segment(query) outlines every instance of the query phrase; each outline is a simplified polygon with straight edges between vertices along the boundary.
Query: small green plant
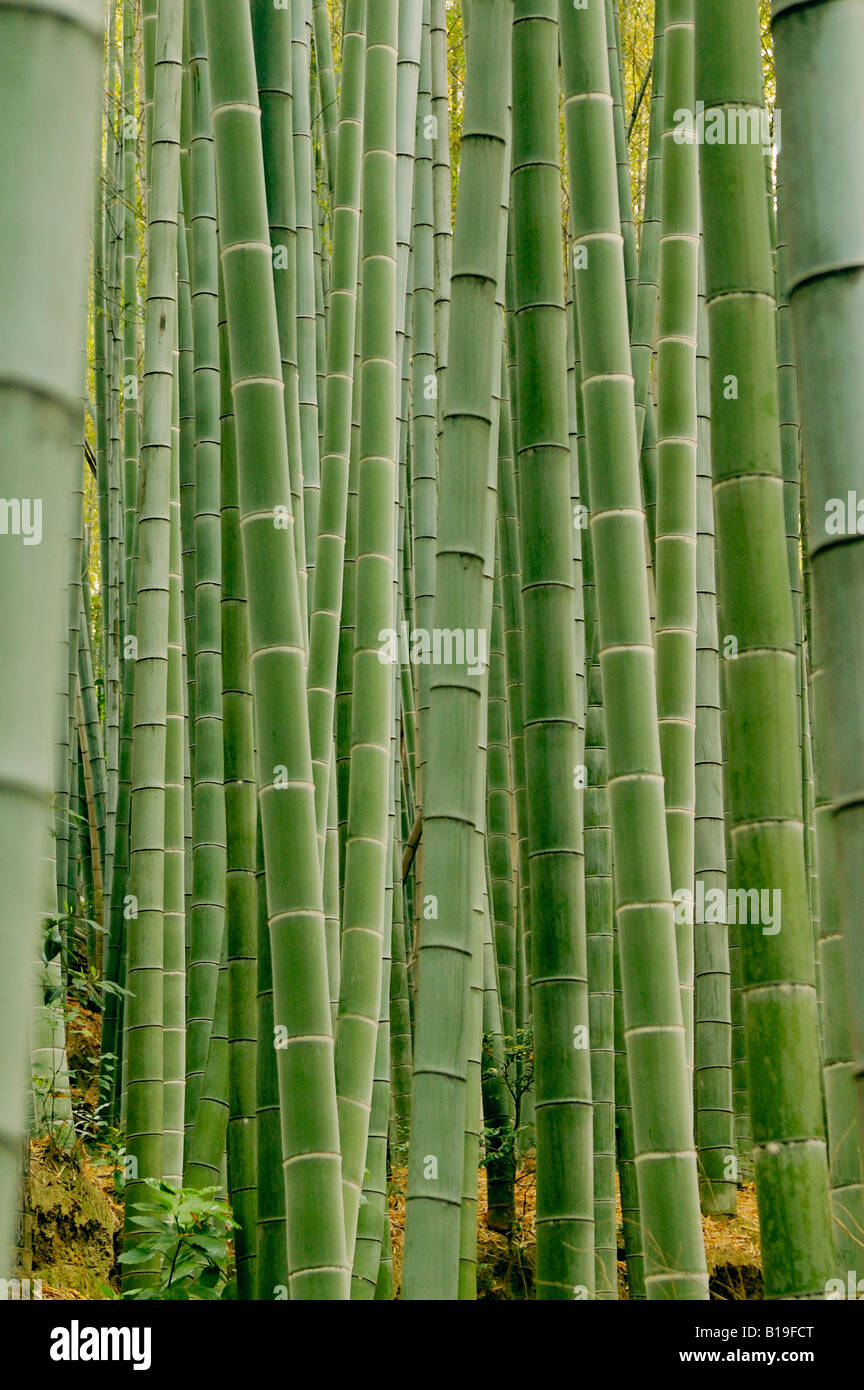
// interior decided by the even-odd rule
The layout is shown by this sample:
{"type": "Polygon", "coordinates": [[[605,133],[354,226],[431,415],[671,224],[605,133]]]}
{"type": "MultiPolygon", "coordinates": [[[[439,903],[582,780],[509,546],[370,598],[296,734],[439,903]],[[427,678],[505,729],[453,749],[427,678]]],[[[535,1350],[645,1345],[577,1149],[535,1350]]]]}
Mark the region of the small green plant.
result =
{"type": "Polygon", "coordinates": [[[161,1263],[157,1283],[127,1290],[127,1296],[134,1299],[185,1300],[196,1301],[221,1299],[228,1293],[230,1234],[236,1227],[228,1202],[218,1196],[219,1187],[192,1189],[178,1188],[163,1180],[148,1179],[147,1184],[153,1191],[153,1201],[133,1203],[139,1214],[130,1219],[142,1230],[138,1243],[119,1257],[120,1262],[132,1267],[152,1267],[157,1260],[161,1263]]]}
{"type": "Polygon", "coordinates": [[[129,997],[129,991],[122,987],[106,979],[101,979],[95,966],[91,965],[84,968],[70,968],[68,975],[67,993],[70,999],[75,999],[83,1008],[101,1010],[104,1003],[104,996],[109,994],[124,998],[129,997]]]}
{"type": "MultiPolygon", "coordinates": [[[[503,1039],[504,1050],[503,1065],[500,1060],[496,1060],[496,1052],[491,1034],[483,1035],[482,1074],[483,1078],[500,1075],[513,1100],[514,1106],[514,1121],[512,1132],[519,1132],[523,1096],[532,1089],[534,1077],[534,1053],[533,1034],[530,1027],[518,1028],[516,1038],[506,1035],[503,1039]]],[[[503,1129],[488,1132],[504,1135],[503,1129]]]]}

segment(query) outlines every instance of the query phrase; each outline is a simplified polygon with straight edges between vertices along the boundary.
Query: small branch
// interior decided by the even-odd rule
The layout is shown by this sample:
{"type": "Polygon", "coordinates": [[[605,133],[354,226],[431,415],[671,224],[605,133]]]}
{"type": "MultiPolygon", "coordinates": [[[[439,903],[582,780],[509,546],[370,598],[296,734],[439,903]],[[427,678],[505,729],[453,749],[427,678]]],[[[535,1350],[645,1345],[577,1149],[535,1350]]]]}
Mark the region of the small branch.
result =
{"type": "Polygon", "coordinates": [[[402,865],[402,881],[404,885],[413,863],[422,835],[422,818],[418,815],[403,850],[402,865]]]}
{"type": "Polygon", "coordinates": [[[653,71],[653,56],[647,69],[639,92],[635,100],[633,110],[628,124],[627,135],[627,141],[629,143],[634,126],[639,113],[644,96],[653,71]]]}

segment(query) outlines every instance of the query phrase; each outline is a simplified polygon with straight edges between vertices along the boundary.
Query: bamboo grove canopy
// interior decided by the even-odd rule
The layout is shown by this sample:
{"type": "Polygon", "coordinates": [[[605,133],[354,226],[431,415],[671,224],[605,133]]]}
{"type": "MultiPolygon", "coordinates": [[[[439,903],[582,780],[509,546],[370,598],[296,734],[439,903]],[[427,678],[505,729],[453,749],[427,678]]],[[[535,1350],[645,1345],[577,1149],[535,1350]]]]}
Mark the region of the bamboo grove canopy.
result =
{"type": "Polygon", "coordinates": [[[755,1185],[765,1298],[826,1298],[837,1279],[864,1278],[864,463],[864,0],[211,0],[15,0],[0,0],[0,1103],[0,1249],[10,1274],[25,1136],[112,1161],[125,1214],[121,1292],[129,1297],[219,1296],[229,1276],[237,1299],[475,1299],[479,1229],[526,1244],[522,1194],[531,1187],[531,1298],[706,1300],[710,1294],[703,1217],[731,1217],[755,1185]],[[194,1256],[167,1257],[163,1215],[184,1205],[222,1223],[206,1280],[187,1296],[194,1256]],[[82,998],[101,1040],[85,1077],[69,1045],[82,998]]]}

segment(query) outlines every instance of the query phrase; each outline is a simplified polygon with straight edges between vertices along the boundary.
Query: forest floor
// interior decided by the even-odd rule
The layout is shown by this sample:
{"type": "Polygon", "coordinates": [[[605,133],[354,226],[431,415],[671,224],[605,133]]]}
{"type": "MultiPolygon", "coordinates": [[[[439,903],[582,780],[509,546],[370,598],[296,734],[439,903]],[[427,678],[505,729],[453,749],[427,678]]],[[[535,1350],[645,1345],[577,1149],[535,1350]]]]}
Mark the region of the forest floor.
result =
{"type": "MultiPolygon", "coordinates": [[[[486,1169],[480,1171],[478,1201],[477,1294],[478,1300],[520,1301],[534,1297],[536,1192],[533,1158],[529,1155],[516,1176],[515,1229],[510,1236],[489,1229],[487,1225],[486,1169]]],[[[710,1281],[710,1298],[723,1301],[761,1299],[763,1295],[758,1222],[754,1184],[743,1184],[738,1191],[738,1211],[736,1217],[702,1217],[710,1281]]],[[[396,1297],[400,1289],[407,1178],[406,1169],[392,1170],[389,1197],[396,1297]]],[[[625,1301],[629,1296],[619,1198],[617,1205],[618,1223],[618,1297],[625,1301]]]]}
{"type": "MultiPolygon", "coordinates": [[[[119,1298],[119,1265],[123,1211],[118,1176],[119,1147],[116,1135],[111,1144],[79,1142],[71,1153],[62,1153],[46,1140],[31,1141],[28,1201],[32,1239],[32,1278],[41,1280],[43,1298],[57,1300],[106,1300],[119,1298]]],[[[486,1173],[481,1168],[478,1197],[477,1299],[522,1301],[533,1298],[535,1258],[535,1176],[530,1154],[517,1174],[514,1230],[509,1236],[489,1229],[487,1222],[486,1173]]],[[[752,1183],[739,1186],[737,1217],[702,1217],[712,1300],[762,1299],[761,1265],[755,1191],[752,1183]]],[[[78,1113],[95,1108],[96,1073],[94,1063],[98,1058],[98,1014],[76,1005],[66,1023],[73,1098],[78,1113]]],[[[388,1190],[396,1297],[401,1285],[407,1169],[392,1168],[388,1190]]],[[[629,1297],[619,1202],[618,1213],[618,1297],[629,1297]]]]}

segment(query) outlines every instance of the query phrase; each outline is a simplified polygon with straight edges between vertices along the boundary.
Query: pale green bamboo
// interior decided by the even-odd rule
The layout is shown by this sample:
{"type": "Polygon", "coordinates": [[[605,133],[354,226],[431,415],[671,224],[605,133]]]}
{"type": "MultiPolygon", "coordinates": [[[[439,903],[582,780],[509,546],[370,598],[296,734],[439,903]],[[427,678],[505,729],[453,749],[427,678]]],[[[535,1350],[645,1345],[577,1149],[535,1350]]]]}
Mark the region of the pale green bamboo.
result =
{"type": "Polygon", "coordinates": [[[96,690],[94,680],[90,634],[82,593],[79,586],[79,606],[80,610],[79,633],[78,671],[86,734],[86,743],[93,784],[98,842],[98,851],[104,862],[106,795],[104,744],[99,716],[96,690]]]}
{"type": "MultiPolygon", "coordinates": [[[[356,613],[357,487],[362,382],[359,356],[360,334],[355,331],[354,377],[346,517],[343,584],[334,708],[334,736],[336,763],[340,876],[340,895],[344,894],[344,886],[349,790],[353,688],[353,655],[355,643],[356,613]]],[[[358,268],[357,305],[358,321],[362,305],[362,265],[358,268]]]]}
{"type": "Polygon", "coordinates": [[[298,553],[307,569],[314,566],[320,494],[319,407],[317,392],[317,349],[313,212],[311,193],[314,173],[314,154],[312,142],[310,96],[310,67],[312,0],[291,0],[292,37],[291,62],[293,144],[296,221],[296,321],[299,380],[299,413],[303,490],[304,536],[297,538],[298,553]]]}
{"type": "Polygon", "coordinates": [[[303,472],[304,464],[301,440],[300,391],[298,364],[298,304],[297,265],[298,245],[293,128],[292,17],[289,7],[278,9],[268,0],[253,0],[251,8],[264,158],[265,179],[282,371],[292,505],[279,523],[293,531],[300,589],[301,617],[306,628],[306,558],[304,524],[303,472]]]}
{"type": "MultiPolygon", "coordinates": [[[[438,755],[429,761],[424,798],[424,909],[421,933],[415,1044],[415,1077],[403,1279],[403,1299],[454,1298],[458,1295],[460,1234],[469,1043],[467,1009],[471,969],[473,916],[471,862],[474,843],[476,755],[481,703],[481,677],[469,674],[463,651],[461,662],[434,669],[430,689],[429,740],[438,755]]],[[[442,444],[435,612],[435,628],[476,636],[483,624],[487,534],[488,484],[493,415],[500,358],[499,309],[504,251],[501,197],[509,161],[509,84],[491,78],[509,69],[512,40],[512,5],[494,0],[474,0],[474,37],[468,66],[461,163],[461,193],[456,220],[451,298],[452,348],[442,444]]]]}
{"type": "Polygon", "coordinates": [[[610,86],[612,94],[621,231],[624,242],[625,269],[627,289],[628,312],[632,328],[639,275],[629,157],[623,106],[623,78],[617,0],[605,0],[610,86]]]}
{"type": "Polygon", "coordinates": [[[240,520],[247,585],[257,765],[274,986],[274,1044],[278,1059],[289,1274],[292,1298],[346,1298],[348,1283],[325,940],[305,688],[305,640],[294,539],[299,530],[275,525],[291,498],[278,335],[251,17],[242,0],[209,0],[205,12],[213,104],[219,223],[237,442],[240,520]],[[249,305],[254,307],[255,332],[247,332],[249,305]],[[289,858],[296,871],[285,877],[281,868],[289,858]],[[292,711],[289,719],[276,718],[276,709],[292,711]]]}
{"type": "MultiPolygon", "coordinates": [[[[141,1228],[132,1224],[136,1201],[144,1199],[146,1178],[162,1178],[163,1118],[163,929],[165,833],[165,766],[169,616],[169,579],[172,413],[177,314],[177,262],[182,14],[182,0],[165,0],[158,15],[150,164],[148,256],[138,574],[137,647],[132,747],[129,932],[126,981],[130,994],[126,1008],[127,1110],[126,1149],[136,1166],[127,1184],[125,1248],[131,1250],[139,1243],[141,1228]]],[[[154,1274],[136,1266],[126,1271],[125,1283],[137,1288],[154,1274]]]]}
{"type": "MultiPolygon", "coordinates": [[[[257,1033],[263,1044],[257,1048],[256,1069],[257,1222],[256,1295],[258,1299],[283,1300],[290,1296],[287,1263],[287,1240],[285,1218],[285,1185],[279,1170],[281,1156],[280,1103],[277,1068],[277,1050],[263,1042],[274,1036],[273,981],[267,905],[263,842],[259,811],[256,830],[257,930],[257,1033]]],[[[223,448],[225,438],[223,416],[223,448]]]]}
{"type": "Polygon", "coordinates": [[[581,793],[571,505],[565,308],[560,260],[560,204],[558,95],[543,78],[556,65],[556,0],[516,0],[513,47],[513,235],[515,250],[515,310],[519,409],[517,439],[522,566],[525,744],[528,798],[528,841],[531,906],[531,983],[534,1034],[537,1159],[537,1296],[543,1300],[591,1296],[594,1285],[593,1149],[581,793]],[[573,1154],[572,1166],[561,1167],[561,1150],[573,1154]]]}
{"type": "MultiPolygon", "coordinates": [[[[860,316],[864,256],[858,212],[862,201],[860,83],[835,88],[834,81],[847,82],[864,29],[864,6],[859,3],[790,6],[779,1],[771,6],[779,98],[792,109],[784,110],[783,223],[788,250],[785,268],[797,359],[806,483],[806,552],[812,568],[814,761],[819,771],[820,821],[830,830],[821,836],[820,875],[823,907],[830,919],[822,936],[843,935],[854,1076],[859,1108],[859,1144],[864,1146],[864,999],[860,964],[861,924],[854,907],[861,882],[862,804],[859,732],[860,725],[862,646],[853,620],[861,587],[860,433],[861,401],[855,383],[863,345],[860,316]],[[837,880],[826,883],[825,871],[837,880]]],[[[825,1011],[837,1008],[838,965],[835,945],[823,945],[825,1011]]],[[[860,1157],[856,1165],[847,1132],[845,1153],[832,1147],[832,1167],[838,1159],[854,1187],[861,1183],[860,1157]]],[[[860,1186],[850,1234],[858,1246],[857,1270],[861,1270],[860,1186]]],[[[842,1020],[829,1019],[831,1058],[836,1061],[842,1020]]],[[[835,1085],[844,1085],[841,1065],[835,1085]]]]}
{"type": "MultiPolygon", "coordinates": [[[[484,1119],[483,1090],[485,974],[485,941],[491,930],[486,851],[487,815],[489,660],[486,655],[480,675],[480,709],[475,761],[472,856],[470,865],[472,917],[468,1012],[468,1048],[458,1293],[461,1301],[477,1299],[478,1250],[478,1172],[481,1156],[481,1134],[484,1119]]],[[[487,445],[487,491],[482,552],[484,557],[481,624],[488,645],[493,619],[497,508],[498,439],[501,404],[501,375],[493,369],[492,425],[487,445]]],[[[499,298],[499,335],[503,326],[503,301],[510,181],[505,172],[499,213],[500,233],[498,246],[500,258],[497,286],[499,298]]],[[[505,82],[510,107],[510,86],[505,82]]],[[[511,106],[507,121],[513,121],[511,106]]]]}
{"type": "MultiPolygon", "coordinates": [[[[725,907],[727,890],[724,821],[718,622],[715,565],[715,535],[711,472],[711,411],[707,313],[704,295],[704,266],[700,265],[696,374],[698,420],[697,487],[697,602],[696,701],[694,866],[697,886],[701,883],[706,894],[719,892],[725,907]]],[[[695,980],[694,1057],[694,1092],[696,1137],[699,1160],[702,1209],[705,1213],[737,1214],[737,1163],[735,1153],[731,1045],[731,978],[729,956],[729,931],[725,910],[718,914],[702,912],[694,923],[695,980]]]]}
{"type": "MultiPolygon", "coordinates": [[[[758,7],[754,0],[701,0],[697,17],[697,96],[705,103],[706,123],[744,122],[747,134],[731,143],[702,145],[702,199],[711,358],[712,455],[718,548],[718,582],[725,632],[735,637],[737,656],[726,664],[729,823],[738,904],[747,893],[777,893],[783,921],[738,921],[757,1188],[766,1297],[818,1297],[823,1293],[831,1262],[831,1240],[812,939],[803,842],[801,768],[797,736],[798,666],[786,544],[778,407],[773,274],[762,141],[752,138],[753,118],[758,133],[763,87],[758,7]]],[[[796,283],[797,268],[790,259],[790,286],[796,283]]]]}
{"type": "MultiPolygon", "coordinates": [[[[227,1173],[232,1212],[239,1226],[234,1235],[239,1298],[252,1298],[258,1288],[258,1125],[256,1113],[256,1070],[260,1061],[275,1081],[275,1052],[262,1040],[272,1034],[272,1005],[269,1029],[258,1046],[257,982],[258,978],[258,889],[256,881],[256,845],[257,823],[253,717],[246,590],[240,534],[235,434],[223,292],[220,296],[219,345],[222,581],[221,601],[225,808],[227,840],[226,909],[230,987],[228,1030],[229,1114],[227,1133],[227,1173]]],[[[279,1276],[284,1272],[285,1249],[284,1226],[277,1222],[282,1254],[279,1276]]],[[[277,1107],[275,1130],[276,1149],[279,1145],[277,1107]]],[[[265,911],[264,920],[266,955],[269,961],[265,911]]],[[[275,1166],[265,1162],[265,1173],[278,1165],[278,1151],[275,1166]]],[[[273,1269],[267,1294],[272,1297],[273,1269]]]]}
{"type": "Polygon", "coordinates": [[[367,15],[365,86],[377,96],[364,113],[362,192],[363,221],[361,250],[364,292],[360,318],[362,401],[358,462],[356,613],[352,690],[351,746],[342,924],[342,976],[336,1034],[336,1068],[347,1248],[352,1259],[365,1161],[381,994],[381,960],[386,881],[388,874],[387,808],[391,789],[391,737],[393,677],[383,640],[394,619],[393,590],[395,562],[394,514],[397,502],[396,366],[396,82],[398,21],[396,0],[380,0],[367,15]]]}
{"type": "MultiPolygon", "coordinates": [[[[354,1301],[375,1299],[382,1254],[382,1237],[388,1213],[387,1185],[387,1158],[391,1097],[390,1052],[390,1002],[392,951],[392,930],[397,883],[391,872],[385,894],[381,989],[381,1012],[378,1027],[363,1192],[365,1200],[359,1211],[351,1294],[354,1301]]],[[[398,744],[395,735],[399,715],[394,711],[394,728],[392,772],[394,790],[391,809],[400,792],[401,766],[397,761],[398,744]]],[[[398,837],[395,833],[396,815],[389,815],[389,866],[399,865],[398,837]]],[[[397,888],[401,896],[401,882],[397,888]]]]}
{"type": "Polygon", "coordinates": [[[337,165],[334,174],[332,282],[327,327],[327,378],[323,412],[324,426],[319,522],[310,607],[309,663],[307,681],[319,850],[322,854],[327,817],[341,610],[343,596],[346,523],[354,379],[362,153],[362,131],[365,83],[364,42],[365,0],[350,0],[345,14],[337,165]]]}
{"type": "MultiPolygon", "coordinates": [[[[410,317],[408,306],[411,296],[410,261],[413,221],[414,164],[417,128],[418,96],[423,28],[423,0],[399,0],[398,13],[397,113],[396,151],[397,155],[396,192],[397,281],[396,288],[397,340],[396,360],[400,369],[407,366],[410,360],[407,351],[410,317]]],[[[404,439],[407,420],[406,410],[400,408],[400,420],[404,439]]],[[[404,399],[398,386],[397,405],[404,399]]]]}
{"type": "Polygon", "coordinates": [[[843,931],[842,882],[838,870],[837,807],[831,801],[828,783],[831,737],[827,704],[826,656],[818,614],[811,628],[811,680],[815,761],[815,805],[819,924],[818,959],[821,965],[821,1006],[820,1015],[826,1121],[828,1136],[834,1258],[832,1273],[846,1284],[848,1271],[855,1271],[856,1284],[861,1276],[864,1230],[864,1172],[856,1110],[855,1066],[853,1055],[843,931]]]}
{"type": "Polygon", "coordinates": [[[451,169],[446,0],[431,0],[430,23],[431,63],[431,103],[433,151],[433,173],[435,332],[439,409],[439,441],[443,423],[442,408],[448,356],[449,322],[449,308],[452,276],[453,228],[451,205],[451,169]]]}
{"type": "MultiPolygon", "coordinates": [[[[413,262],[412,294],[413,332],[411,415],[411,465],[414,614],[417,628],[432,630],[434,615],[435,554],[437,518],[437,475],[436,442],[438,427],[438,379],[436,374],[435,345],[434,173],[433,158],[435,147],[431,89],[432,79],[431,0],[424,0],[415,146],[412,248],[413,262]]],[[[427,755],[423,737],[424,711],[428,720],[430,669],[424,663],[416,668],[417,695],[415,800],[422,815],[424,765],[427,755]]]]}
{"type": "Polygon", "coordinates": [[[328,173],[331,196],[335,194],[335,180],[337,167],[340,108],[344,86],[345,38],[349,30],[347,19],[342,34],[340,88],[338,96],[334,71],[330,21],[327,0],[313,0],[313,15],[317,77],[320,85],[321,105],[321,114],[325,135],[328,173]]]}
{"type": "Polygon", "coordinates": [[[227,854],[223,740],[223,690],[221,610],[222,566],[220,478],[220,374],[218,328],[218,260],[215,171],[210,90],[202,0],[189,0],[188,11],[191,104],[189,126],[191,259],[190,278],[194,356],[193,369],[194,413],[193,470],[194,633],[196,648],[187,658],[193,663],[195,693],[192,819],[193,871],[190,931],[186,1128],[196,1123],[200,1078],[204,1071],[224,946],[227,854]]]}
{"type": "MultiPolygon", "coordinates": [[[[651,367],[655,346],[659,292],[659,271],[661,219],[662,138],[664,105],[663,84],[665,43],[665,0],[656,0],[652,65],[652,85],[649,124],[649,138],[645,178],[645,197],[640,239],[639,269],[631,332],[631,348],[636,408],[637,440],[641,452],[644,448],[646,427],[656,427],[656,421],[648,415],[651,367]]],[[[650,539],[653,546],[656,491],[650,494],[643,481],[643,494],[650,539]]]]}
{"type": "MultiPolygon", "coordinates": [[[[506,1082],[507,1055],[502,1020],[502,1008],[491,916],[488,907],[484,914],[483,968],[483,1044],[482,1089],[487,1200],[486,1223],[489,1229],[508,1234],[513,1230],[516,1218],[515,1203],[516,1158],[514,1125],[515,1117],[514,1098],[506,1082]]],[[[487,867],[487,905],[491,898],[491,887],[487,867]]]]}
{"type": "MultiPolygon", "coordinates": [[[[577,612],[582,609],[581,631],[577,620],[577,647],[584,673],[576,719],[581,716],[579,775],[584,787],[583,836],[594,1155],[595,1293],[600,1300],[616,1299],[618,1291],[615,1173],[616,1105],[616,1072],[612,857],[608,807],[600,668],[597,662],[597,629],[593,561],[587,524],[588,510],[583,478],[586,471],[585,444],[578,404],[581,393],[581,356],[573,302],[568,317],[568,400],[574,576],[577,587],[577,612]]],[[[631,1141],[627,1158],[621,1165],[621,1201],[631,1298],[640,1296],[632,1236],[638,1233],[638,1201],[631,1141]]],[[[571,256],[570,285],[572,295],[573,275],[571,256]]]]}
{"type": "Polygon", "coordinates": [[[778,187],[776,273],[778,293],[778,387],[787,543],[801,678],[799,684],[799,729],[805,785],[805,851],[809,842],[808,771],[816,774],[814,811],[815,853],[810,863],[811,911],[816,939],[817,990],[820,1000],[820,1023],[836,1275],[844,1279],[860,1262],[864,1220],[861,1149],[856,1118],[855,1084],[844,962],[836,855],[836,833],[833,807],[826,779],[827,761],[821,751],[828,746],[829,730],[823,696],[824,680],[823,651],[818,624],[811,624],[808,647],[804,642],[802,580],[800,557],[800,415],[792,320],[787,290],[787,247],[785,243],[785,205],[782,190],[784,159],[778,159],[778,187]],[[815,737],[815,767],[810,753],[809,714],[812,707],[815,737]]]}
{"type": "MultiPolygon", "coordinates": [[[[180,398],[180,475],[184,648],[184,680],[189,721],[188,731],[190,799],[195,776],[196,751],[195,747],[197,698],[195,654],[197,648],[195,600],[196,589],[195,524],[195,447],[194,354],[190,273],[194,260],[192,245],[193,233],[189,211],[192,205],[193,164],[190,152],[193,100],[200,102],[200,94],[196,93],[190,54],[188,3],[184,4],[184,64],[181,104],[181,196],[184,215],[184,245],[178,249],[178,258],[185,254],[185,273],[180,276],[178,298],[180,398]]],[[[187,921],[187,936],[191,932],[191,909],[187,921]]]]}
{"type": "Polygon", "coordinates": [[[696,349],[699,231],[698,148],[694,140],[680,139],[680,111],[693,112],[695,101],[694,0],[665,0],[665,82],[662,138],[659,320],[657,342],[658,420],[658,484],[656,526],[656,647],[658,720],[665,789],[667,836],[675,913],[678,968],[689,1067],[693,1064],[694,923],[691,907],[694,889],[695,743],[696,703],[696,462],[697,446],[696,349]]]}
{"type": "Polygon", "coordinates": [[[230,1003],[230,977],[227,962],[227,934],[223,938],[223,957],[219,968],[212,1026],[209,1034],[207,1060],[199,1095],[194,1123],[187,1135],[186,1156],[183,1181],[185,1186],[196,1188],[221,1185],[229,1111],[229,1064],[228,1019],[230,1003]]]}
{"type": "Polygon", "coordinates": [[[707,1277],[701,1226],[684,1031],[680,1003],[663,797],[645,555],[645,520],[641,500],[622,242],[619,227],[612,106],[605,41],[605,15],[598,6],[577,12],[560,0],[566,129],[575,242],[582,255],[574,264],[586,428],[592,544],[596,570],[599,637],[608,756],[608,784],[616,879],[616,906],[623,990],[624,1025],[633,1110],[635,1152],[649,1299],[706,1299],[707,1277]],[[591,149],[598,178],[587,183],[580,178],[580,150],[591,149]]]}
{"type": "MultiPolygon", "coordinates": [[[[163,923],[163,1178],[180,1186],[183,1172],[184,1097],[186,1069],[186,968],[184,802],[184,741],[186,736],[183,667],[183,617],[180,498],[180,373],[175,365],[172,420],[166,730],[164,784],[165,828],[163,923]]],[[[186,272],[186,242],[182,213],[178,222],[178,259],[181,282],[186,272]]],[[[188,302],[181,301],[179,320],[187,319],[180,331],[191,336],[188,302]]]]}
{"type": "Polygon", "coordinates": [[[110,850],[105,872],[109,888],[113,871],[116,807],[118,793],[121,668],[124,616],[121,604],[123,581],[123,443],[121,435],[121,407],[123,364],[123,341],[121,325],[121,298],[126,220],[121,211],[124,159],[121,106],[123,75],[118,59],[117,30],[122,11],[122,0],[113,0],[109,7],[108,96],[105,160],[106,183],[105,216],[105,250],[107,277],[107,352],[109,411],[107,474],[107,568],[102,571],[102,599],[105,638],[104,667],[105,737],[107,779],[108,845],[110,850]]]}
{"type": "Polygon", "coordinates": [[[403,891],[401,841],[393,844],[394,904],[392,939],[391,989],[390,1002],[390,1046],[391,1090],[393,1110],[393,1129],[391,1135],[391,1146],[394,1151],[394,1162],[403,1163],[409,1135],[413,1076],[413,1049],[410,990],[407,968],[405,914],[411,897],[403,891]]]}
{"type": "Polygon", "coordinates": [[[25,1020],[25,1038],[29,1040],[33,1127],[37,1136],[50,1138],[61,1151],[68,1151],[76,1141],[68,1066],[65,1018],[65,986],[58,932],[56,873],[53,841],[45,834],[46,853],[41,862],[45,910],[40,938],[40,948],[34,961],[28,960],[27,999],[32,1001],[29,1023],[25,1020]]]}
{"type": "Polygon", "coordinates": [[[341,982],[341,930],[339,884],[339,858],[338,805],[336,775],[335,746],[333,744],[330,765],[327,826],[323,870],[323,892],[331,1021],[335,1033],[341,982]]]}
{"type": "Polygon", "coordinates": [[[516,1037],[516,930],[512,828],[514,814],[511,781],[503,613],[501,603],[501,574],[495,580],[496,591],[491,630],[491,658],[489,696],[488,799],[488,848],[495,955],[501,994],[500,1004],[504,1037],[516,1037]]]}
{"type": "MultiPolygon", "coordinates": [[[[137,518],[138,462],[141,426],[138,371],[138,226],[136,212],[136,163],[138,128],[135,103],[136,49],[135,14],[130,0],[123,6],[123,85],[124,119],[123,195],[125,210],[123,287],[123,426],[125,530],[124,541],[126,606],[122,658],[121,716],[113,865],[110,884],[104,881],[105,977],[114,985],[126,979],[123,955],[124,922],[123,907],[128,885],[132,719],[134,703],[134,647],[137,617],[137,518]]],[[[119,1099],[123,1029],[123,1000],[111,991],[104,998],[100,1098],[109,1105],[108,1118],[115,1118],[119,1099]]]]}

